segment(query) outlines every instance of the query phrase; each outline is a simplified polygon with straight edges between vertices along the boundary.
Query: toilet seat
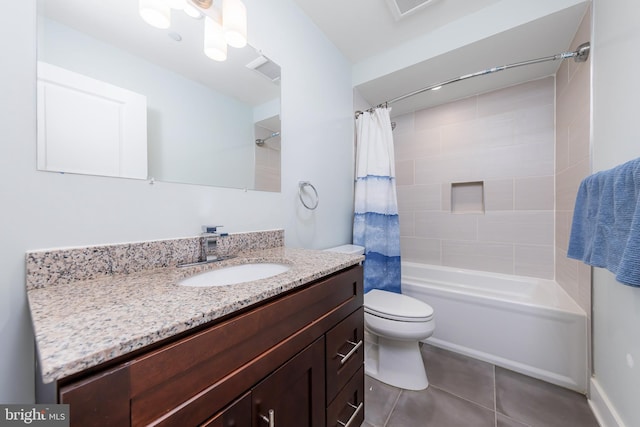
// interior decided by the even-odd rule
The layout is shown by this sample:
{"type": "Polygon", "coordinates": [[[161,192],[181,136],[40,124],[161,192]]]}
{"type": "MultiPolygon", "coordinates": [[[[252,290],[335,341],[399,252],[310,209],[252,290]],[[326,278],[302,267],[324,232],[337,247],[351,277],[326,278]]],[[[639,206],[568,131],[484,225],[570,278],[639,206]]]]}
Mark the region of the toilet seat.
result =
{"type": "Polygon", "coordinates": [[[407,322],[425,322],[432,319],[434,311],[432,307],[421,301],[411,297],[393,292],[374,289],[364,294],[364,308],[366,313],[386,319],[407,322]]]}

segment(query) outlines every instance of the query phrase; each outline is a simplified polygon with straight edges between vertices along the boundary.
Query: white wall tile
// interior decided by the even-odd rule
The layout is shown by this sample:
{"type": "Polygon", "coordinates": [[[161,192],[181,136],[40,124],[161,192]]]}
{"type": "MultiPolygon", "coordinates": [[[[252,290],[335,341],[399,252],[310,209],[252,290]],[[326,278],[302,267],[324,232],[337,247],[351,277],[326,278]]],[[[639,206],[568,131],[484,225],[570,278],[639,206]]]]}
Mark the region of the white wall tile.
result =
{"type": "Polygon", "coordinates": [[[441,206],[443,212],[451,212],[451,193],[452,187],[451,183],[447,182],[443,183],[442,182],[441,188],[442,202],[441,206]]]}
{"type": "Polygon", "coordinates": [[[403,237],[401,240],[401,256],[404,261],[410,261],[430,264],[441,265],[440,239],[428,239],[412,237],[403,237]]]}
{"type": "Polygon", "coordinates": [[[399,186],[407,186],[415,184],[414,164],[413,160],[396,161],[395,168],[396,174],[396,184],[399,186]]]}
{"type": "Polygon", "coordinates": [[[437,127],[450,124],[463,122],[475,119],[477,110],[477,102],[476,97],[471,97],[439,106],[415,112],[415,129],[418,130],[437,127]]]}
{"type": "Polygon", "coordinates": [[[399,212],[400,236],[415,236],[415,216],[414,212],[399,212]]]}
{"type": "Polygon", "coordinates": [[[478,241],[543,245],[552,245],[554,241],[554,215],[553,211],[529,212],[516,211],[512,212],[486,212],[485,215],[478,218],[478,241]]]}
{"type": "Polygon", "coordinates": [[[484,182],[485,198],[485,211],[501,211],[505,210],[510,211],[514,209],[514,180],[510,178],[509,179],[493,180],[488,180],[484,182]]]}
{"type": "Polygon", "coordinates": [[[496,272],[508,274],[513,274],[513,245],[507,244],[479,242],[465,241],[442,240],[442,265],[476,270],[496,272]]]}
{"type": "MultiPolygon", "coordinates": [[[[590,59],[586,63],[564,62],[556,75],[556,199],[555,203],[556,211],[555,240],[556,253],[555,260],[555,279],[586,312],[589,317],[591,313],[591,268],[578,261],[566,257],[577,189],[582,179],[590,173],[590,123],[591,119],[590,106],[590,59]]],[[[588,11],[571,45],[572,49],[590,38],[591,24],[591,15],[588,11]]]]}
{"type": "Polygon", "coordinates": [[[577,263],[578,277],[578,293],[577,298],[574,297],[578,303],[585,311],[588,317],[591,318],[591,289],[592,271],[592,267],[579,261],[573,260],[577,263]]]}
{"type": "Polygon", "coordinates": [[[554,279],[554,247],[550,245],[539,246],[535,245],[521,245],[515,244],[514,274],[519,275],[550,279],[554,279]]]}
{"type": "Polygon", "coordinates": [[[399,210],[403,212],[410,211],[441,211],[441,185],[437,184],[430,184],[428,185],[398,186],[397,191],[398,204],[399,210]]]}
{"type": "Polygon", "coordinates": [[[481,117],[503,113],[543,105],[552,105],[554,101],[554,77],[548,77],[509,87],[486,94],[478,97],[478,116],[481,117]]]}
{"type": "Polygon", "coordinates": [[[560,211],[556,210],[555,214],[556,218],[555,227],[555,243],[556,247],[561,248],[566,251],[567,250],[569,241],[571,228],[573,212],[571,211],[560,211]]]}
{"type": "Polygon", "coordinates": [[[397,160],[406,160],[426,157],[436,155],[440,153],[441,140],[439,128],[434,128],[412,133],[407,133],[396,136],[394,130],[394,155],[397,160]]]}
{"type": "Polygon", "coordinates": [[[483,180],[494,179],[509,178],[515,176],[521,166],[515,160],[518,148],[512,146],[494,147],[475,154],[471,159],[473,163],[470,172],[473,176],[483,180]]]}
{"type": "MultiPolygon", "coordinates": [[[[401,225],[405,245],[414,245],[406,252],[415,257],[422,257],[411,238],[442,240],[442,262],[450,265],[492,271],[513,273],[514,269],[514,244],[554,247],[554,194],[553,177],[555,170],[554,78],[550,77],[465,99],[403,116],[398,119],[410,123],[396,139],[396,160],[400,185],[399,194],[399,208],[403,216],[412,211],[411,225],[401,225]],[[484,181],[485,214],[451,214],[451,183],[484,181]],[[434,199],[421,192],[419,186],[439,186],[440,213],[434,199]],[[463,248],[492,249],[487,254],[464,252],[463,248]],[[409,160],[413,161],[413,182],[409,170],[409,160]],[[414,132],[405,131],[413,124],[414,132]],[[506,216],[497,216],[493,214],[510,214],[506,216]],[[514,212],[516,207],[523,211],[514,212]]],[[[553,269],[553,257],[546,256],[529,263],[523,258],[518,266],[521,271],[548,276],[553,269]]],[[[435,251],[430,251],[430,258],[435,259],[435,251]]]]}
{"type": "Polygon", "coordinates": [[[566,211],[573,211],[578,188],[582,180],[589,175],[590,167],[590,162],[588,158],[576,164],[569,167],[565,170],[558,173],[556,177],[556,209],[566,211]]]}
{"type": "Polygon", "coordinates": [[[510,145],[514,144],[515,132],[515,123],[513,111],[489,116],[479,119],[476,128],[477,133],[473,145],[481,149],[510,145]]]}
{"type": "Polygon", "coordinates": [[[590,157],[590,135],[589,112],[585,111],[583,116],[571,122],[568,128],[568,164],[571,165],[576,164],[590,157]]]}
{"type": "Polygon", "coordinates": [[[559,119],[556,122],[556,167],[555,169],[556,173],[566,169],[569,164],[569,153],[568,130],[568,126],[562,125],[559,119]]]}
{"type": "Polygon", "coordinates": [[[553,175],[555,171],[555,158],[554,133],[550,131],[545,135],[541,134],[528,140],[526,143],[519,144],[517,148],[512,151],[513,158],[512,159],[513,164],[517,166],[513,175],[519,177],[536,176],[553,175]]]}
{"type": "Polygon", "coordinates": [[[467,240],[476,240],[477,236],[477,220],[479,215],[473,214],[453,214],[446,212],[415,212],[415,236],[418,237],[438,239],[467,240]]]}
{"type": "Polygon", "coordinates": [[[396,127],[393,131],[394,137],[396,137],[405,133],[415,133],[415,118],[414,113],[408,113],[404,115],[393,117],[391,121],[396,123],[396,127]]]}
{"type": "Polygon", "coordinates": [[[555,202],[554,191],[555,181],[554,176],[545,176],[541,177],[521,178],[515,178],[515,210],[553,210],[555,202]]]}
{"type": "Polygon", "coordinates": [[[527,141],[534,137],[538,137],[543,134],[546,139],[549,132],[553,132],[555,124],[555,110],[553,102],[546,105],[532,106],[514,111],[514,133],[519,141],[527,141]]]}
{"type": "Polygon", "coordinates": [[[565,250],[556,247],[556,253],[555,276],[556,280],[571,297],[577,300],[579,291],[578,272],[578,261],[567,258],[565,250]]]}

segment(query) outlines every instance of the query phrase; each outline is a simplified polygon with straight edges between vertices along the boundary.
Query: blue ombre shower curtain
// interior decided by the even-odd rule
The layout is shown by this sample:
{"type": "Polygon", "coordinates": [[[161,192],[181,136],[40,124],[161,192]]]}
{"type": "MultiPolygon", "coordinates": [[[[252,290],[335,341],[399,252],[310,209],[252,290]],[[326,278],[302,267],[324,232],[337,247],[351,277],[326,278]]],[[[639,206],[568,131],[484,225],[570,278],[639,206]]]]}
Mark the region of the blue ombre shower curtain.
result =
{"type": "Polygon", "coordinates": [[[377,108],[371,112],[364,112],[356,120],[357,138],[355,196],[355,209],[353,233],[353,243],[365,247],[364,278],[365,293],[372,289],[381,289],[401,293],[400,238],[396,190],[393,139],[389,108],[377,108]]]}

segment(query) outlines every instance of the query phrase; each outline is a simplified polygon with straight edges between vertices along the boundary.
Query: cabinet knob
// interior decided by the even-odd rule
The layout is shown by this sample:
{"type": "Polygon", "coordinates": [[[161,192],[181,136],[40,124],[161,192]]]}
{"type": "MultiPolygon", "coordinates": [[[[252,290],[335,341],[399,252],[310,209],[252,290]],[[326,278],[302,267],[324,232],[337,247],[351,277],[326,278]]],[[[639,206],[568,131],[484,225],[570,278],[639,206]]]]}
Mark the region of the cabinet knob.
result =
{"type": "Polygon", "coordinates": [[[268,417],[264,415],[260,414],[260,418],[264,421],[267,422],[269,427],[275,427],[275,423],[274,419],[275,417],[275,413],[273,409],[270,409],[268,412],[268,417]]]}

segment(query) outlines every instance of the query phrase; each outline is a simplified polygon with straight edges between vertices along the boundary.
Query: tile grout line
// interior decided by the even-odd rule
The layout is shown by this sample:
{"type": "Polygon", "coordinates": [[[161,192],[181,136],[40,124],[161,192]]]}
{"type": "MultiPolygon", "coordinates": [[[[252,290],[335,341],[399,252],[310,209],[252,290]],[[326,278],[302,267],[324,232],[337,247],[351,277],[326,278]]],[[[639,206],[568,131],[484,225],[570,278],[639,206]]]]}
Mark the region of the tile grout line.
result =
{"type": "Polygon", "coordinates": [[[403,393],[403,390],[400,390],[391,409],[387,415],[382,427],[386,427],[390,419],[392,414],[396,408],[398,402],[402,393],[403,393]]]}
{"type": "MultiPolygon", "coordinates": [[[[482,404],[465,397],[459,395],[453,392],[441,387],[430,384],[429,387],[437,389],[447,394],[456,398],[472,404],[480,408],[492,411],[492,409],[482,404]]],[[[495,403],[494,406],[495,408],[495,403]]]]}
{"type": "Polygon", "coordinates": [[[497,427],[497,394],[496,373],[496,368],[495,363],[492,368],[493,374],[493,387],[494,407],[494,413],[495,427],[497,427]]]}

